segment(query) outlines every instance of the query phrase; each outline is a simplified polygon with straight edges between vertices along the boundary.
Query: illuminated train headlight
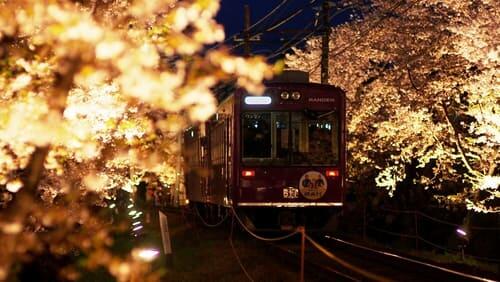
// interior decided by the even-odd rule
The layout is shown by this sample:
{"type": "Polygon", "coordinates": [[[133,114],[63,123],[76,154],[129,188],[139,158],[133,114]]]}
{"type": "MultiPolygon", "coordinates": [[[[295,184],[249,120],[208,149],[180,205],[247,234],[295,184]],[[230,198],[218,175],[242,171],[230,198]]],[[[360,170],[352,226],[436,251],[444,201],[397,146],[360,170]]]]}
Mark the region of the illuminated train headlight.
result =
{"type": "Polygon", "coordinates": [[[302,97],[301,96],[300,92],[295,91],[295,93],[294,91],[291,95],[291,98],[294,100],[298,100],[302,97]]]}
{"type": "Polygon", "coordinates": [[[290,95],[288,92],[285,91],[281,93],[280,96],[282,99],[287,100],[289,99],[290,95]]]}

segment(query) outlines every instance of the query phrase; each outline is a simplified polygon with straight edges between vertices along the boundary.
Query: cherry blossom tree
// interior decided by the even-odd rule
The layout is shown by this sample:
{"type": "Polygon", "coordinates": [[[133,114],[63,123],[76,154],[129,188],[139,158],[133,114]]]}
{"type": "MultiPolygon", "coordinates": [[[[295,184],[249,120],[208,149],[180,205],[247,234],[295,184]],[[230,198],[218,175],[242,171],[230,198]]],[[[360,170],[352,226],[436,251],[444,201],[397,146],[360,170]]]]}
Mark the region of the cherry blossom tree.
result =
{"type": "MultiPolygon", "coordinates": [[[[139,259],[136,250],[125,256],[114,255],[109,249],[113,242],[113,233],[121,224],[111,226],[102,215],[107,202],[120,189],[132,192],[138,182],[151,175],[164,184],[172,184],[176,174],[174,161],[179,149],[175,138],[187,125],[205,120],[214,112],[217,102],[211,90],[220,81],[236,79],[238,85],[256,93],[262,90],[261,80],[271,76],[272,69],[259,57],[245,59],[232,56],[223,46],[205,51],[204,46],[223,41],[223,28],[212,19],[220,6],[217,1],[197,0],[179,2],[172,0],[86,0],[82,1],[60,0],[1,0],[0,5],[0,187],[2,209],[0,217],[0,280],[13,279],[20,264],[41,253],[49,252],[55,256],[65,256],[77,250],[86,256],[85,267],[92,270],[102,266],[119,281],[152,281],[159,278],[159,273],[150,273],[149,265],[139,259]]],[[[65,279],[77,279],[78,273],[71,264],[60,272],[65,279]]]]}
{"type": "MultiPolygon", "coordinates": [[[[378,186],[386,188],[391,195],[399,183],[408,178],[408,168],[417,169],[413,184],[437,189],[436,198],[448,204],[465,204],[469,209],[481,212],[500,212],[499,169],[500,126],[499,51],[499,22],[498,1],[449,1],[374,1],[363,18],[334,28],[330,39],[329,82],[345,89],[348,97],[348,128],[349,172],[354,180],[377,173],[376,182],[378,186]],[[452,194],[444,187],[451,187],[455,190],[452,194]]],[[[309,71],[313,80],[318,81],[320,76],[321,38],[311,38],[303,50],[295,48],[286,58],[287,67],[309,71]]]]}

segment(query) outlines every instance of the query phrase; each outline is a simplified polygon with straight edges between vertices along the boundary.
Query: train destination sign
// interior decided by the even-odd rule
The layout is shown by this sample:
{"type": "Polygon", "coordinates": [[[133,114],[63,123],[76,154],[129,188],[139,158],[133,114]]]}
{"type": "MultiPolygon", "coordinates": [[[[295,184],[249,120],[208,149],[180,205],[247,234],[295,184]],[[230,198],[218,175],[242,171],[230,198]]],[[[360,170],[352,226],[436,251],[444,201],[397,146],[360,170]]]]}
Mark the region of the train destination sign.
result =
{"type": "Polygon", "coordinates": [[[336,101],[335,98],[331,97],[310,97],[309,99],[308,97],[308,102],[321,103],[334,103],[336,101]]]}
{"type": "Polygon", "coordinates": [[[272,100],[271,97],[267,96],[248,96],[244,98],[244,100],[245,104],[250,105],[267,105],[271,104],[272,100]]]}

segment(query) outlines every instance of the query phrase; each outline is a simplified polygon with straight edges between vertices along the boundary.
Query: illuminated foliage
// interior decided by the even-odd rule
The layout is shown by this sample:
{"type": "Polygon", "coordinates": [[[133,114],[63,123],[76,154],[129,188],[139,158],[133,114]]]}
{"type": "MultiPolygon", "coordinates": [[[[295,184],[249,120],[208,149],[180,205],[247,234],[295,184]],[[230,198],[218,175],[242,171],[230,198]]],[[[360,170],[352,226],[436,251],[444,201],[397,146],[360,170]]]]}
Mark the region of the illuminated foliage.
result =
{"type": "MultiPolygon", "coordinates": [[[[150,267],[133,256],[119,257],[107,250],[112,243],[112,228],[95,209],[114,197],[118,189],[130,191],[147,175],[165,184],[172,184],[176,176],[175,161],[179,150],[176,135],[189,124],[205,120],[215,111],[216,101],[211,90],[220,81],[236,79],[238,85],[256,93],[262,90],[261,81],[273,73],[261,57],[247,59],[231,56],[224,47],[204,51],[204,46],[224,40],[223,28],[212,19],[220,6],[217,1],[197,0],[179,2],[171,0],[88,0],[82,1],[2,0],[0,4],[0,192],[3,210],[0,215],[0,280],[14,277],[16,264],[30,259],[33,254],[50,251],[53,255],[67,255],[76,249],[86,254],[85,266],[90,269],[104,267],[119,281],[148,281],[158,279],[158,274],[146,274],[150,267]]],[[[78,273],[70,266],[61,273],[66,279],[77,279],[78,273]]]]}
{"type": "MultiPolygon", "coordinates": [[[[500,212],[500,178],[498,165],[500,161],[500,100],[498,44],[499,32],[499,14],[497,1],[415,1],[396,3],[388,1],[374,1],[368,14],[362,20],[349,23],[334,29],[330,41],[329,82],[346,89],[348,98],[349,171],[353,179],[359,179],[375,171],[379,175],[376,179],[377,185],[386,188],[391,195],[398,184],[407,179],[409,167],[416,172],[413,183],[426,187],[438,189],[437,198],[446,203],[466,204],[469,209],[481,212],[500,212]],[[452,194],[446,191],[445,187],[454,187],[456,193],[452,194]]],[[[304,50],[295,49],[286,59],[288,67],[309,71],[313,80],[319,81],[321,46],[320,37],[309,40],[304,50]]]]}

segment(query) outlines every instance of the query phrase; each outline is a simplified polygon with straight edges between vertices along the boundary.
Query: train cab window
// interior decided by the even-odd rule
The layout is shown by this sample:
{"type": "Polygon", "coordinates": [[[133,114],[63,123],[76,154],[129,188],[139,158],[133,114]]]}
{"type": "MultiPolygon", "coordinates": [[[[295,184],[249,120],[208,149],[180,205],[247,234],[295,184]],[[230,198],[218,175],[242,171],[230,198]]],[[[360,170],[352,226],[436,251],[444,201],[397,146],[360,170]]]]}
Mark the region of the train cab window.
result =
{"type": "Polygon", "coordinates": [[[292,112],[291,118],[292,122],[292,144],[293,150],[291,155],[292,163],[296,165],[328,165],[337,164],[339,160],[339,135],[338,118],[335,112],[328,112],[324,113],[318,112],[292,112]]]}
{"type": "Polygon", "coordinates": [[[324,112],[304,111],[302,112],[247,112],[242,114],[241,127],[242,135],[242,162],[248,165],[334,165],[339,163],[339,124],[337,112],[324,112]]]}
{"type": "Polygon", "coordinates": [[[242,115],[242,142],[243,162],[247,164],[257,165],[261,164],[272,165],[288,164],[289,148],[289,112],[247,112],[242,115]]]}
{"type": "Polygon", "coordinates": [[[271,145],[271,113],[257,112],[251,113],[244,113],[242,117],[242,133],[243,141],[242,143],[243,159],[267,158],[271,158],[271,154],[272,150],[271,145]]]}

